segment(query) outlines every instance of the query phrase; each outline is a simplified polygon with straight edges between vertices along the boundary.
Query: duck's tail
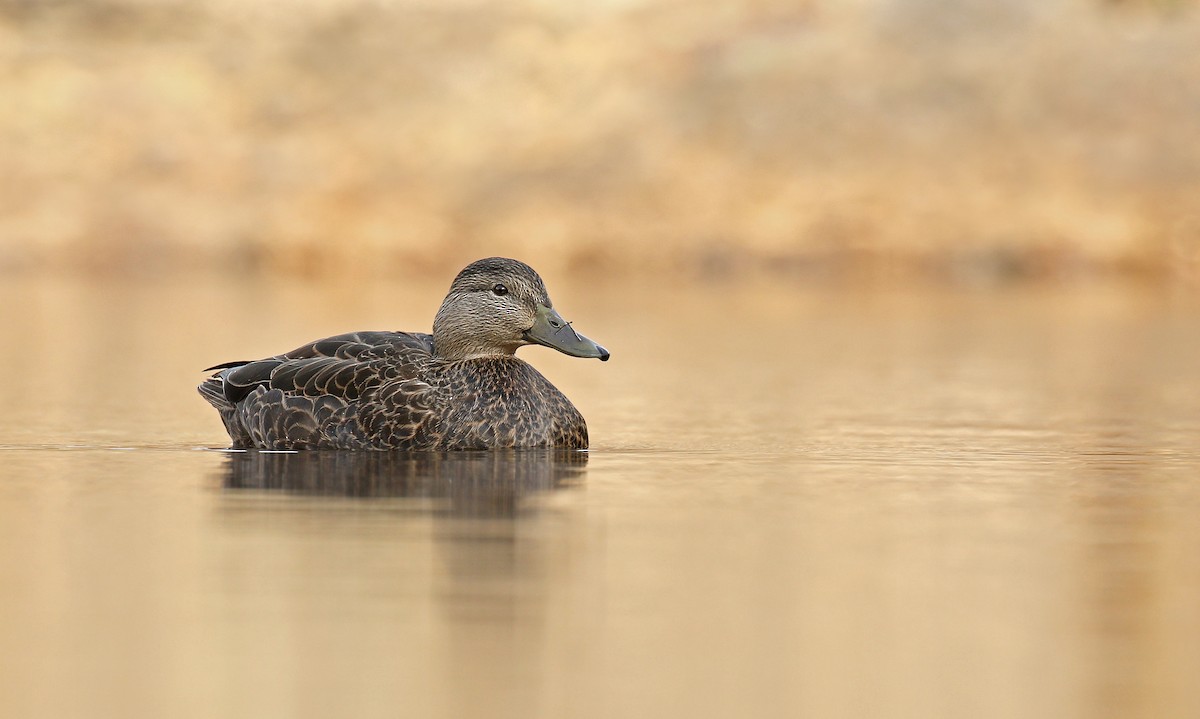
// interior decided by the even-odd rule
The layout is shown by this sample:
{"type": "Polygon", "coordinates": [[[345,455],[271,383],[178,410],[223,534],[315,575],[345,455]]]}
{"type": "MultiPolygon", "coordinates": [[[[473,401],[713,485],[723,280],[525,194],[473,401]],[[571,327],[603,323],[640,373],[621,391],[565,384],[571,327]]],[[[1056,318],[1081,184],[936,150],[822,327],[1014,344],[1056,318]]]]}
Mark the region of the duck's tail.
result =
{"type": "Polygon", "coordinates": [[[216,378],[210,378],[198,385],[197,389],[201,396],[218,410],[231,409],[233,405],[225,398],[222,388],[222,382],[216,378]]]}
{"type": "Polygon", "coordinates": [[[236,405],[226,396],[224,374],[231,368],[246,363],[228,363],[208,369],[221,370],[198,385],[197,389],[200,395],[214,407],[218,412],[235,448],[245,448],[251,446],[251,440],[238,415],[236,405]]]}

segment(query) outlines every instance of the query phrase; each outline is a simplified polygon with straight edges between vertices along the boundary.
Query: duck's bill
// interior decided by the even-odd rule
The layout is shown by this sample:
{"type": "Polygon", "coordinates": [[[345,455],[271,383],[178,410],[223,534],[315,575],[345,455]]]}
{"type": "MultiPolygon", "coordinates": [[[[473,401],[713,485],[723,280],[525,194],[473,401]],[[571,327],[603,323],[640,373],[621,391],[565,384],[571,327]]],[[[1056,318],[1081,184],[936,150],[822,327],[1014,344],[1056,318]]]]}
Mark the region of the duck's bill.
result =
{"type": "Polygon", "coordinates": [[[585,358],[596,358],[606,362],[611,354],[603,347],[575,331],[554,309],[539,305],[533,327],[525,332],[525,339],[530,342],[550,347],[571,356],[585,358]]]}

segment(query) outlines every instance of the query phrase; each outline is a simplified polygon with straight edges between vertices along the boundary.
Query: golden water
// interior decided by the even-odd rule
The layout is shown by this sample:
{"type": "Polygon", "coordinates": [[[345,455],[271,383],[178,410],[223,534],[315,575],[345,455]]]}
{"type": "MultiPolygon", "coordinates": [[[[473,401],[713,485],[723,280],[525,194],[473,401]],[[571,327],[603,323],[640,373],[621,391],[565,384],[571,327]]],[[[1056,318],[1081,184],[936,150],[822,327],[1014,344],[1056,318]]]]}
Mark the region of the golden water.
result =
{"type": "Polygon", "coordinates": [[[525,452],[464,458],[226,453],[218,419],[193,390],[205,365],[275,353],[319,336],[354,329],[426,329],[445,285],[331,287],[241,282],[82,282],[7,279],[0,286],[3,394],[0,398],[0,715],[16,717],[1195,717],[1200,704],[1200,301],[1151,288],[1076,287],[1013,291],[812,289],[799,285],[651,287],[550,282],[557,304],[579,329],[614,351],[611,363],[573,360],[536,347],[521,351],[571,397],[589,420],[594,449],[584,458],[525,452]]]}

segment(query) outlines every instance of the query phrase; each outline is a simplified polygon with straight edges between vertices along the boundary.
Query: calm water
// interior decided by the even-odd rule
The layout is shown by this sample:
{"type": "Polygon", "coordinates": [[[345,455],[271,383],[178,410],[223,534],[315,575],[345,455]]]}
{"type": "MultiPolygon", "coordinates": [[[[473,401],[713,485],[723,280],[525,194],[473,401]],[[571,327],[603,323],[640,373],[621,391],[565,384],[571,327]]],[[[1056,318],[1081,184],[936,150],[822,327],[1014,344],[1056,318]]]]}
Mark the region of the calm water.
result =
{"type": "Polygon", "coordinates": [[[603,284],[567,286],[548,277],[556,302],[579,329],[614,351],[610,363],[573,360],[536,347],[521,352],[570,395],[590,421],[594,448],[587,456],[537,453],[433,457],[227,453],[217,417],[192,390],[207,364],[273,353],[345,329],[427,328],[445,285],[327,287],[284,284],[2,281],[0,427],[0,714],[16,717],[1083,717],[1195,717],[1200,709],[1200,299],[1148,288],[1092,287],[1014,291],[867,291],[716,285],[658,289],[603,284]]]}

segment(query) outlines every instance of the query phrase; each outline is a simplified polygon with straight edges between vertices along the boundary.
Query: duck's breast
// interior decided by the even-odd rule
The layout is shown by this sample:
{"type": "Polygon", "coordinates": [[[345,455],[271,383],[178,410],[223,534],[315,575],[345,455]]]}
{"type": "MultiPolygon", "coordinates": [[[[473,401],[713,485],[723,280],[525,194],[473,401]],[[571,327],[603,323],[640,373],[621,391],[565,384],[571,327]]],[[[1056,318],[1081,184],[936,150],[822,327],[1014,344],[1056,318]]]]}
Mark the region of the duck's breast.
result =
{"type": "Polygon", "coordinates": [[[531,365],[513,356],[456,361],[438,369],[438,384],[444,409],[439,428],[441,449],[465,448],[558,447],[582,449],[587,447],[587,430],[583,417],[569,400],[531,365]]]}

